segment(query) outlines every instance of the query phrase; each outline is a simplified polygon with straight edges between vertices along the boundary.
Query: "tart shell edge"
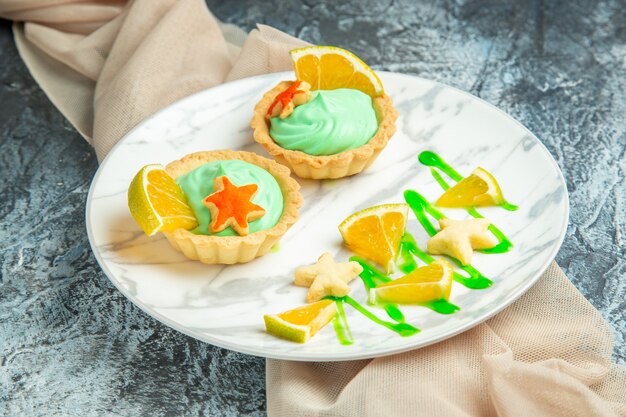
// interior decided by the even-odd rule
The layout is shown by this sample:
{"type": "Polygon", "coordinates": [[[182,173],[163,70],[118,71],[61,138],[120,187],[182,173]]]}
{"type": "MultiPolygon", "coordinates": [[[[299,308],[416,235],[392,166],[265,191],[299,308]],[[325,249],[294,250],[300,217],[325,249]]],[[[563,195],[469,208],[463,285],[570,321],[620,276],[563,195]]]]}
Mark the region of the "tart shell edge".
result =
{"type": "Polygon", "coordinates": [[[391,97],[384,95],[373,98],[373,105],[379,124],[378,129],[372,138],[365,145],[333,155],[325,156],[313,156],[300,151],[284,149],[277,144],[271,137],[269,131],[269,122],[266,118],[267,110],[278,94],[284,91],[291,85],[292,81],[282,81],[266,93],[255,107],[253,117],[250,123],[253,133],[254,140],[263,146],[266,151],[278,162],[288,167],[301,178],[312,179],[335,179],[353,175],[361,172],[371,165],[386,145],[397,129],[395,124],[398,114],[393,105],[391,97]]]}
{"type": "Polygon", "coordinates": [[[268,253],[271,249],[287,231],[298,220],[298,209],[303,203],[299,185],[290,175],[289,169],[271,160],[250,152],[225,150],[197,152],[187,155],[180,159],[167,164],[165,168],[166,172],[175,179],[184,174],[208,162],[223,160],[242,160],[258,166],[266,170],[276,179],[284,198],[283,212],[277,224],[269,229],[260,231],[243,236],[221,236],[199,235],[184,229],[179,229],[169,232],[163,232],[171,245],[190,259],[199,261],[206,264],[226,264],[245,263],[268,253]]]}

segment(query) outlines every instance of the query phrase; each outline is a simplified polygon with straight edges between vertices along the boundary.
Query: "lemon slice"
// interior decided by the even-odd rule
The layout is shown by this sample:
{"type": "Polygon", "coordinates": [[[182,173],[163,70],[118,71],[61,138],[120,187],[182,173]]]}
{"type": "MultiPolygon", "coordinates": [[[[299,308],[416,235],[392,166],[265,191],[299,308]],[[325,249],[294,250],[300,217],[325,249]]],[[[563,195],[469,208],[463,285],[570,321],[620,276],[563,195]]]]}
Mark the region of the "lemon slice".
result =
{"type": "Polygon", "coordinates": [[[311,46],[292,50],[290,53],[297,79],[308,82],[313,90],[329,90],[341,88],[350,88],[359,90],[373,97],[385,94],[382,85],[376,73],[354,54],[344,49],[332,46],[311,46]]]}
{"type": "Polygon", "coordinates": [[[197,219],[189,206],[182,190],[172,177],[167,174],[160,164],[145,165],[135,176],[128,189],[128,204],[131,214],[142,229],[149,237],[160,231],[171,231],[179,228],[192,229],[198,225],[197,219]]]}
{"type": "Polygon", "coordinates": [[[322,328],[329,323],[336,313],[336,305],[334,301],[330,300],[322,300],[317,302],[300,307],[275,315],[265,315],[264,318],[267,332],[278,337],[299,343],[305,343],[322,328]]]}
{"type": "Polygon", "coordinates": [[[478,167],[467,177],[458,182],[457,184],[445,191],[443,195],[435,202],[436,206],[449,208],[472,207],[502,205],[505,201],[500,187],[494,176],[485,169],[478,167]]]}
{"type": "Polygon", "coordinates": [[[449,298],[451,289],[453,270],[449,263],[443,260],[438,260],[431,264],[416,269],[410,273],[400,278],[370,289],[369,297],[369,301],[374,304],[384,302],[400,304],[417,304],[449,298]]]}
{"type": "Polygon", "coordinates": [[[344,220],[338,227],[345,243],[352,251],[377,263],[390,272],[393,268],[393,264],[398,254],[401,240],[405,230],[409,208],[407,204],[386,204],[368,208],[355,213],[344,220]]]}

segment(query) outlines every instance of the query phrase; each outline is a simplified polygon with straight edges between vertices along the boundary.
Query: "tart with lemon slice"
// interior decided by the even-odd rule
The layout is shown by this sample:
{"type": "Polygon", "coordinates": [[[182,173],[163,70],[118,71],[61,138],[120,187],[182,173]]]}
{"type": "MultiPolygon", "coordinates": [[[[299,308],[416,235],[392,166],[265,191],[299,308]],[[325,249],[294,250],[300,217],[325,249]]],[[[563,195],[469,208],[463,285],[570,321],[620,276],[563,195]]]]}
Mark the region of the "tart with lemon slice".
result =
{"type": "Polygon", "coordinates": [[[366,64],[353,54],[343,49],[329,46],[311,46],[290,51],[297,81],[283,81],[266,93],[256,106],[251,123],[255,139],[279,162],[287,166],[299,177],[316,179],[339,178],[356,174],[364,170],[375,160],[395,132],[397,115],[390,97],[386,95],[378,77],[366,64]]]}
{"type": "Polygon", "coordinates": [[[160,232],[164,234],[172,246],[189,258],[208,264],[230,264],[247,262],[257,257],[265,255],[296,221],[302,201],[298,183],[291,177],[288,169],[282,165],[253,153],[240,151],[221,150],[192,153],[164,167],[150,165],[143,168],[134,179],[129,189],[129,207],[133,216],[145,232],[150,235],[160,232]]]}

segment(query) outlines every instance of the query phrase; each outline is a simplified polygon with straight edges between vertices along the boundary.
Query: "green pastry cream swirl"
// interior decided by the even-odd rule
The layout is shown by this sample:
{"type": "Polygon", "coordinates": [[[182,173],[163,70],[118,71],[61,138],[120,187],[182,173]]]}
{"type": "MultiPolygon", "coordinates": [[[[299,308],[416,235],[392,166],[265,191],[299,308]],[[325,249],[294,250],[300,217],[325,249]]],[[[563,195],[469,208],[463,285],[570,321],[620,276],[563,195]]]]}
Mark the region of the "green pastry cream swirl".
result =
{"type": "Polygon", "coordinates": [[[204,164],[190,172],[179,177],[176,181],[181,187],[186,196],[199,224],[192,232],[198,234],[225,236],[239,236],[230,226],[219,233],[211,233],[208,228],[211,221],[211,215],[209,210],[202,202],[206,197],[214,192],[213,185],[215,177],[226,175],[234,185],[241,186],[254,183],[258,185],[258,190],[252,201],[265,209],[266,213],[260,218],[249,223],[250,233],[270,229],[278,223],[283,211],[283,197],[281,189],[274,177],[267,171],[255,165],[239,160],[224,160],[211,162],[204,164]]]}
{"type": "Polygon", "coordinates": [[[335,90],[320,90],[312,92],[313,97],[309,102],[295,108],[292,114],[284,119],[277,117],[271,119],[270,135],[277,144],[286,149],[299,151],[316,156],[332,155],[364,145],[373,137],[378,128],[378,124],[371,97],[361,91],[353,89],[337,89],[335,90]]]}

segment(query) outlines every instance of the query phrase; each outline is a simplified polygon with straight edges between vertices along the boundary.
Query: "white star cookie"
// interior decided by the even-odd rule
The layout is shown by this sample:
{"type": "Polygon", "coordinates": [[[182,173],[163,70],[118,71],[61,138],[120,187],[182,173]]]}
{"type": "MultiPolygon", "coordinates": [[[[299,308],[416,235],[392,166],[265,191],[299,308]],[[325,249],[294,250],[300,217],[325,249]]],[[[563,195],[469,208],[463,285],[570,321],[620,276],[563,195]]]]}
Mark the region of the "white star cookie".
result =
{"type": "Polygon", "coordinates": [[[330,253],[325,253],[320,256],[315,264],[296,268],[295,275],[294,284],[300,286],[309,287],[307,298],[308,303],[316,302],[326,296],[330,295],[338,297],[344,296],[350,293],[351,289],[348,283],[358,276],[363,270],[362,266],[356,262],[336,263],[330,253]]]}
{"type": "Polygon", "coordinates": [[[445,218],[440,220],[440,231],[428,241],[427,248],[429,253],[437,255],[443,254],[448,255],[457,259],[464,265],[470,264],[474,249],[486,249],[494,247],[497,243],[489,231],[488,228],[491,223],[488,219],[453,220],[445,218]]]}

